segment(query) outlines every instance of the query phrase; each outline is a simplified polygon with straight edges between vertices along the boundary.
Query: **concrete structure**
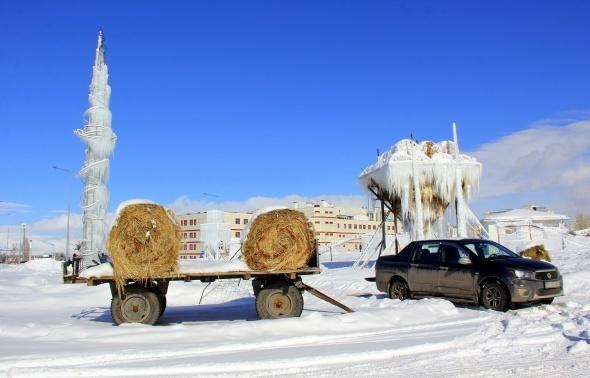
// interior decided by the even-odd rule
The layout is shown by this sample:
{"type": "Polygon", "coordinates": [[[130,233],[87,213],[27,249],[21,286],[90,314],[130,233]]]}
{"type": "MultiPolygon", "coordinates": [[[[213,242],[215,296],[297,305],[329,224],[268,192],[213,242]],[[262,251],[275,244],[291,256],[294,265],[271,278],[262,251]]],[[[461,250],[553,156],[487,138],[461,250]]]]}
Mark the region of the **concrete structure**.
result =
{"type": "Polygon", "coordinates": [[[535,240],[544,239],[547,229],[558,231],[567,231],[566,222],[569,218],[564,215],[555,213],[544,207],[530,205],[522,208],[495,212],[488,213],[482,221],[482,224],[488,232],[490,239],[494,240],[500,243],[507,240],[535,240]]]}
{"type": "MultiPolygon", "coordinates": [[[[236,245],[242,236],[245,227],[252,217],[252,213],[244,212],[223,212],[214,210],[214,211],[177,215],[182,231],[182,245],[180,253],[180,259],[194,259],[217,253],[220,257],[226,257],[232,254],[237,249],[236,245]],[[203,239],[212,239],[205,234],[211,234],[213,228],[221,232],[212,232],[216,235],[225,235],[225,227],[222,231],[219,224],[222,219],[225,224],[229,226],[229,241],[226,236],[218,236],[216,244],[223,241],[223,246],[212,252],[203,239]]],[[[339,250],[359,250],[361,245],[361,236],[375,233],[381,221],[380,211],[376,209],[369,211],[365,208],[343,207],[337,207],[325,201],[318,203],[293,203],[291,208],[303,212],[313,225],[316,232],[316,236],[320,247],[340,241],[339,250]]],[[[386,234],[395,235],[395,225],[392,218],[386,222],[386,234]]],[[[401,224],[397,222],[398,233],[402,232],[401,224]]]]}

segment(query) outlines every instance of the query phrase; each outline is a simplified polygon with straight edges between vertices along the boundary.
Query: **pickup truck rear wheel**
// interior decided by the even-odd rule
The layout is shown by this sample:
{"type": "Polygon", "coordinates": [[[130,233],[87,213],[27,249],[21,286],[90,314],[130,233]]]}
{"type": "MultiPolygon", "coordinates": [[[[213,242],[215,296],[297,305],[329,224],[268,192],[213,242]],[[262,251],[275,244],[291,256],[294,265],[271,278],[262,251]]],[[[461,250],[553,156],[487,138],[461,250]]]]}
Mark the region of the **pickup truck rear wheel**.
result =
{"type": "Polygon", "coordinates": [[[509,309],[510,302],[508,294],[506,290],[503,286],[496,282],[489,282],[484,286],[482,291],[481,300],[482,304],[485,308],[497,311],[505,312],[509,309]]]}
{"type": "Polygon", "coordinates": [[[392,299],[398,299],[402,301],[409,298],[409,288],[407,284],[403,281],[399,279],[395,279],[390,285],[389,292],[389,297],[392,299]]]}

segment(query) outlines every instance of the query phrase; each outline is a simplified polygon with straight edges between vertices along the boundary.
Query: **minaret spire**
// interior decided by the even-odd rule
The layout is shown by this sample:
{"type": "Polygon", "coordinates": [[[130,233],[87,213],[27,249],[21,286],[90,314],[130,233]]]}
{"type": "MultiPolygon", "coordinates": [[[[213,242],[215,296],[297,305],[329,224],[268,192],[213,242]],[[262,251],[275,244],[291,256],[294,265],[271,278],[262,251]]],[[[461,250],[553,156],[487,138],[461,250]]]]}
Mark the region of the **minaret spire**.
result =
{"type": "Polygon", "coordinates": [[[111,89],[108,83],[108,67],[105,62],[104,47],[104,36],[102,30],[99,29],[95,60],[89,94],[89,107],[85,113],[85,124],[83,129],[79,129],[74,132],[87,144],[85,164],[79,173],[84,181],[83,210],[83,238],[81,252],[83,269],[93,265],[99,261],[99,254],[105,252],[105,241],[107,232],[106,215],[108,209],[109,195],[107,184],[109,175],[110,157],[115,147],[116,137],[111,127],[111,113],[109,107],[111,89]]]}
{"type": "Polygon", "coordinates": [[[105,65],[104,54],[104,36],[102,28],[100,28],[98,32],[98,39],[96,51],[95,63],[95,67],[101,67],[105,65]]]}

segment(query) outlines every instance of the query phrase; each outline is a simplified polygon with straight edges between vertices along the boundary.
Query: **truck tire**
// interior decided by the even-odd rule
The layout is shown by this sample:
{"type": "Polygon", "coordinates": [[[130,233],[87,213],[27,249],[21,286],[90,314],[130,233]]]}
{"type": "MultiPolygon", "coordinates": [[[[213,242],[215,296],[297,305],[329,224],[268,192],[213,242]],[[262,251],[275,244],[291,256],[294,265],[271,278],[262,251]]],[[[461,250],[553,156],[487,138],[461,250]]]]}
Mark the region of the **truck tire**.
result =
{"type": "Polygon", "coordinates": [[[303,309],[303,297],[300,291],[294,286],[286,282],[272,283],[260,289],[256,297],[256,311],[260,319],[272,319],[294,317],[299,317],[303,309]]]}
{"type": "Polygon", "coordinates": [[[510,303],[509,295],[504,287],[500,284],[496,282],[488,282],[483,288],[481,295],[481,302],[484,307],[491,310],[505,312],[508,310],[510,303]]]}
{"type": "Polygon", "coordinates": [[[389,290],[389,298],[394,299],[398,299],[402,301],[410,297],[410,293],[408,285],[403,280],[399,279],[395,279],[390,285],[389,290]]]}
{"type": "Polygon", "coordinates": [[[125,291],[125,298],[121,300],[121,312],[124,322],[133,323],[139,323],[152,325],[157,322],[161,314],[161,302],[156,293],[147,289],[132,288],[125,291]]]}

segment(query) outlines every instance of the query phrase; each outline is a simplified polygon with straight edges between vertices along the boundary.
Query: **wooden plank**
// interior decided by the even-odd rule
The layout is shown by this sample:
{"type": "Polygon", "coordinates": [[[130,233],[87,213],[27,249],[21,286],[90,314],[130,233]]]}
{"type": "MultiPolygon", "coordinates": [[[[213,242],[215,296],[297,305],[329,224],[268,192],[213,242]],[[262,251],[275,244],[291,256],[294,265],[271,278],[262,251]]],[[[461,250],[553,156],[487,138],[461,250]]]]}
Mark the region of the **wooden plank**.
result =
{"type": "Polygon", "coordinates": [[[295,286],[301,289],[305,290],[311,294],[349,313],[355,312],[350,308],[325,294],[314,288],[300,281],[296,281],[298,282],[294,282],[295,286]]]}
{"type": "MultiPolygon", "coordinates": [[[[282,275],[286,275],[295,277],[299,275],[308,275],[321,273],[321,268],[308,268],[303,270],[275,271],[258,271],[236,272],[210,272],[200,273],[196,272],[192,273],[181,273],[174,275],[170,275],[158,277],[154,277],[155,280],[161,279],[171,281],[182,281],[189,282],[193,280],[209,280],[237,278],[248,279],[255,277],[264,277],[282,275]]],[[[99,284],[115,281],[113,276],[103,276],[101,277],[91,277],[88,281],[88,286],[95,286],[99,284]]]]}

